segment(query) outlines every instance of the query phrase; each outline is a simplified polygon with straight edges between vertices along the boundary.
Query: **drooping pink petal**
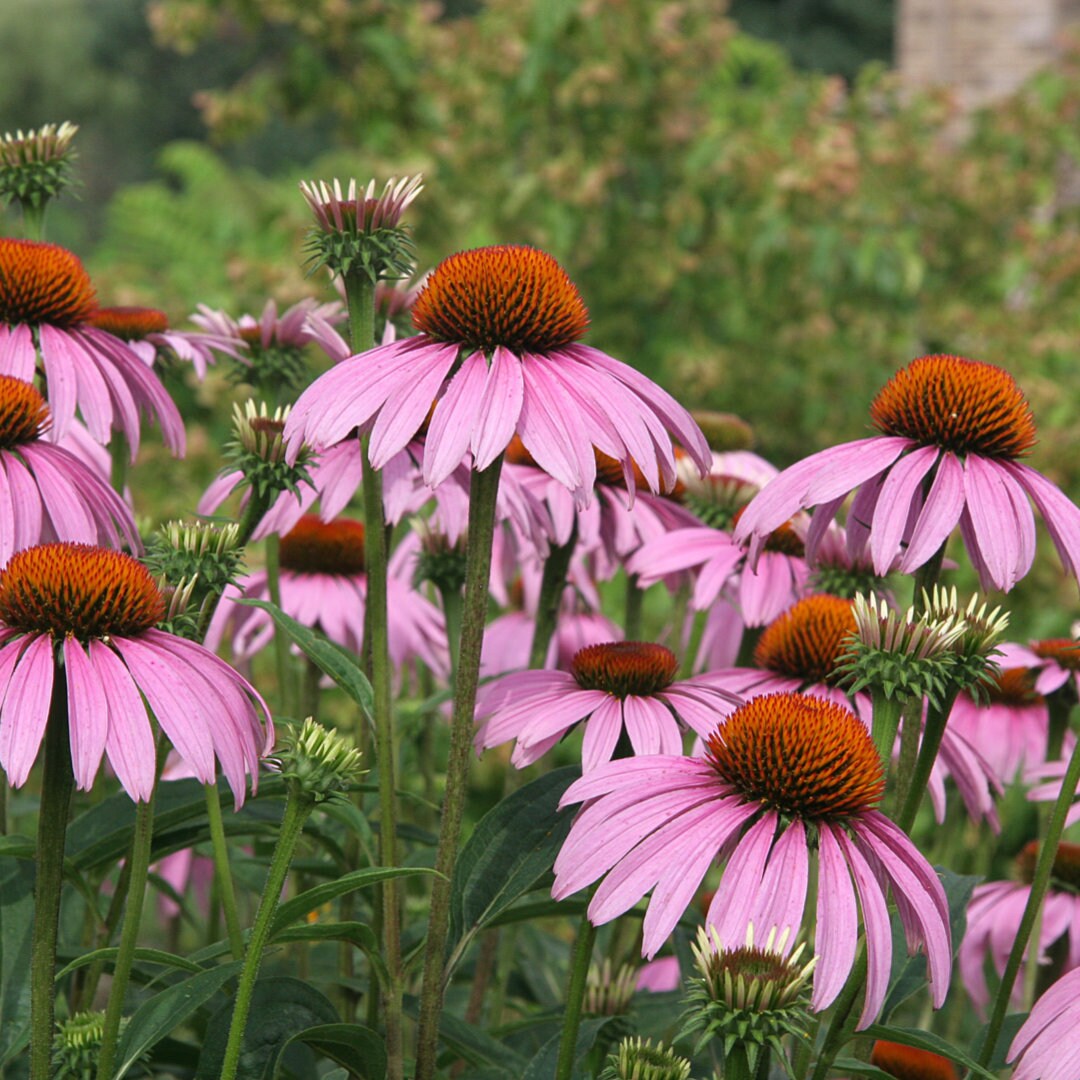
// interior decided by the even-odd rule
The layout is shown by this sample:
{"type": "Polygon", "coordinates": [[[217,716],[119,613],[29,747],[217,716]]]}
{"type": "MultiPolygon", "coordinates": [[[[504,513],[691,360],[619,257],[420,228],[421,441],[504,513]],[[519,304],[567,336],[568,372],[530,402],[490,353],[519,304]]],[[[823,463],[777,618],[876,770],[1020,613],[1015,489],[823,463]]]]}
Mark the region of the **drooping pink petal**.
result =
{"type": "Polygon", "coordinates": [[[747,928],[759,898],[762,879],[778,826],[778,817],[774,811],[768,811],[739,838],[739,842],[729,859],[706,916],[706,924],[715,926],[721,944],[727,949],[741,948],[745,943],[747,928]]]}
{"type": "Polygon", "coordinates": [[[805,828],[801,820],[795,818],[783,831],[773,846],[762,880],[759,896],[750,916],[755,929],[755,940],[764,940],[774,927],[779,934],[790,930],[785,948],[790,949],[801,926],[807,893],[809,856],[805,828]]]}
{"type": "Polygon", "coordinates": [[[623,728],[623,718],[619,700],[609,695],[607,700],[601,703],[585,721],[582,748],[582,771],[586,773],[611,760],[623,728]]]}
{"type": "Polygon", "coordinates": [[[51,636],[45,634],[33,638],[21,654],[10,678],[0,715],[0,762],[12,787],[22,787],[38,754],[49,714],[54,676],[54,665],[51,636]]]}
{"type": "Polygon", "coordinates": [[[77,789],[90,790],[97,773],[105,747],[109,724],[108,698],[94,667],[81,644],[73,637],[66,637],[63,644],[68,700],[70,746],[72,766],[77,789]]]}
{"type": "Polygon", "coordinates": [[[1034,502],[1043,518],[1066,571],[1076,577],[1080,574],[1080,509],[1056,487],[1035,470],[1019,462],[1001,462],[1000,466],[1018,481],[1034,502]]]}
{"type": "Polygon", "coordinates": [[[903,572],[910,573],[932,558],[945,542],[959,521],[964,507],[964,486],[963,467],[952,452],[941,453],[930,490],[915,523],[908,545],[899,565],[903,572]]]}
{"type": "Polygon", "coordinates": [[[129,670],[109,646],[100,641],[90,641],[89,657],[101,681],[109,706],[106,752],[109,761],[125,790],[135,801],[148,801],[153,791],[156,772],[156,747],[146,707],[129,670]]]}
{"type": "Polygon", "coordinates": [[[493,351],[480,404],[478,421],[474,429],[471,446],[475,468],[479,471],[486,469],[509,444],[516,430],[524,400],[524,382],[520,363],[512,352],[500,346],[493,351]]]}
{"type": "Polygon", "coordinates": [[[25,382],[33,382],[37,363],[37,353],[30,327],[25,324],[19,324],[12,327],[0,324],[0,373],[18,378],[25,382]]]}
{"type": "MultiPolygon", "coordinates": [[[[970,453],[965,461],[966,510],[980,554],[990,580],[999,589],[1008,592],[1030,567],[1030,558],[1024,567],[1022,557],[1025,553],[1033,556],[1033,535],[1026,544],[1023,537],[1023,523],[1017,520],[1015,503],[1008,490],[1012,482],[1010,474],[995,464],[970,453]]],[[[1030,509],[1026,507],[1028,532],[1034,532],[1030,509]]]]}
{"type": "Polygon", "coordinates": [[[831,826],[824,824],[819,827],[818,875],[815,941],[815,953],[819,959],[814,973],[811,1009],[816,1012],[827,1008],[836,998],[845,984],[854,962],[858,933],[858,912],[848,867],[831,826]]]}
{"type": "Polygon", "coordinates": [[[857,889],[866,939],[867,967],[867,982],[863,1009],[855,1030],[861,1030],[875,1021],[883,1003],[887,989],[892,957],[891,927],[882,887],[861,852],[842,830],[837,829],[834,834],[848,863],[857,889]]]}
{"type": "Polygon", "coordinates": [[[900,550],[900,545],[906,531],[912,506],[916,501],[920,486],[940,454],[938,447],[919,447],[896,462],[889,471],[882,485],[873,519],[870,535],[870,550],[875,573],[882,575],[887,573],[900,550]]]}
{"type": "Polygon", "coordinates": [[[461,463],[469,449],[480,414],[479,409],[487,376],[487,365],[483,352],[477,350],[467,357],[449,383],[434,409],[425,443],[424,466],[424,480],[430,487],[442,483],[461,463]]]}

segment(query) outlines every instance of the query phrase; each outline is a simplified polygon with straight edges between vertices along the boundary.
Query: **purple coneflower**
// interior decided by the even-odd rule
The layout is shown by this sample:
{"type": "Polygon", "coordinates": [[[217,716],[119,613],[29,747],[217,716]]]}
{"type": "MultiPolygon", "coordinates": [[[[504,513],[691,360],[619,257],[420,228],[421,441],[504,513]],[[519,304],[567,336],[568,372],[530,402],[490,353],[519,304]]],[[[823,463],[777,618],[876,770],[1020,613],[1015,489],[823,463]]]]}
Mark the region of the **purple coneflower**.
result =
{"type": "MultiPolygon", "coordinates": [[[[1036,672],[1025,666],[1003,666],[981,686],[980,700],[975,700],[967,691],[959,695],[949,715],[948,728],[977,747],[1003,783],[1011,783],[1022,770],[1039,766],[1046,761],[1049,729],[1049,712],[1045,698],[1035,690],[1036,672]]],[[[1071,733],[1066,733],[1066,753],[1070,752],[1073,744],[1071,733]]]]}
{"type": "Polygon", "coordinates": [[[1036,1003],[1011,1044],[1007,1056],[1007,1061],[1016,1063],[1011,1080],[1071,1080],[1080,1074],[1080,969],[1074,969],[1056,981],[1036,1003]]]}
{"type": "Polygon", "coordinates": [[[751,554],[758,552],[769,534],[799,510],[817,506],[812,532],[833,519],[851,491],[858,489],[848,515],[848,544],[868,547],[876,573],[885,574],[899,555],[898,568],[907,574],[934,557],[957,525],[983,586],[1009,590],[1030,569],[1035,549],[1035,527],[1030,501],[1040,510],[1067,572],[1075,576],[1080,568],[1080,509],[1039,473],[1020,461],[1035,444],[1036,432],[1029,405],[1011,375],[993,365],[953,356],[936,355],[919,358],[895,374],[871,404],[871,419],[882,434],[820,451],[784,471],[752,501],[735,530],[736,540],[752,539],[751,554]]]}
{"type": "Polygon", "coordinates": [[[512,763],[520,769],[534,763],[579,722],[585,722],[581,765],[586,773],[611,760],[624,730],[636,755],[677,754],[682,751],[682,722],[702,736],[712,730],[718,717],[743,700],[736,695],[694,680],[676,681],[678,662],[672,651],[659,644],[640,642],[608,642],[585,647],[574,656],[570,671],[531,670],[508,675],[484,686],[478,700],[477,719],[485,721],[475,737],[477,751],[516,739],[512,763]]]}
{"type": "MultiPolygon", "coordinates": [[[[966,931],[958,952],[959,971],[968,994],[981,1014],[990,1001],[985,972],[986,959],[990,958],[999,976],[1004,972],[1009,955],[1016,939],[1030,894],[1034,871],[1039,852],[1038,842],[1033,841],[1024,847],[1016,861],[1018,880],[988,882],[976,886],[967,909],[966,931]]],[[[1062,842],[1058,846],[1051,874],[1051,883],[1043,902],[1039,940],[1039,963],[1047,962],[1045,952],[1059,939],[1068,934],[1068,947],[1063,958],[1065,971],[1080,965],[1080,898],[1075,894],[1080,881],[1080,845],[1062,842]]],[[[1013,1004],[1019,1006],[1023,997],[1024,978],[1022,973],[1013,986],[1013,1004]]]]}
{"type": "Polygon", "coordinates": [[[53,540],[87,543],[117,548],[125,544],[137,549],[141,543],[129,509],[100,475],[64,447],[43,440],[50,423],[48,406],[33,385],[9,376],[0,376],[0,567],[6,564],[14,552],[53,540]]]}
{"type": "Polygon", "coordinates": [[[1026,646],[1011,645],[1006,647],[1017,662],[1028,666],[1036,672],[1034,688],[1039,694],[1050,695],[1071,683],[1075,694],[1080,694],[1080,639],[1075,636],[1032,641],[1026,646]]]}
{"type": "Polygon", "coordinates": [[[191,363],[199,380],[205,378],[208,366],[214,363],[216,351],[224,352],[240,361],[244,342],[234,340],[225,334],[202,331],[180,331],[169,327],[165,313],[153,308],[133,306],[114,306],[95,309],[89,320],[91,325],[124,341],[132,351],[141,358],[147,367],[152,367],[160,351],[173,354],[177,359],[191,363]]]}
{"type": "MultiPolygon", "coordinates": [[[[364,558],[364,525],[342,518],[328,524],[311,515],[303,517],[279,542],[281,608],[299,623],[321,630],[331,640],[358,654],[362,651],[367,588],[364,558]]],[[[447,671],[446,636],[442,615],[436,607],[413,589],[400,566],[406,554],[399,547],[389,566],[389,648],[391,660],[398,667],[419,658],[439,674],[447,671]]],[[[269,643],[274,632],[272,619],[264,609],[234,603],[238,598],[270,600],[267,572],[263,570],[252,573],[224,592],[205,639],[209,647],[215,647],[228,632],[233,655],[239,660],[247,660],[269,643]]]]}
{"type": "Polygon", "coordinates": [[[333,445],[358,428],[370,432],[371,465],[379,469],[414,438],[430,415],[424,459],[424,480],[433,486],[447,477],[470,455],[473,468],[484,471],[505,449],[516,432],[538,465],[587,501],[596,476],[594,446],[618,460],[628,472],[634,460],[653,491],[673,485],[676,475],[669,431],[682,442],[704,472],[711,458],[703,437],[685,409],[638,371],[579,341],[588,324],[588,314],[575,286],[551,255],[524,246],[498,246],[457,253],[435,268],[412,309],[416,336],[378,347],[328,370],[301,395],[285,429],[292,447],[333,445]]]}
{"type": "Polygon", "coordinates": [[[78,407],[92,437],[102,444],[109,443],[113,429],[121,430],[130,444],[133,460],[140,440],[140,409],[159,420],[165,443],[176,453],[183,453],[185,441],[183,424],[177,408],[154,373],[124,341],[92,323],[97,307],[95,292],[81,261],[72,253],[57,245],[0,237],[0,373],[33,382],[41,358],[53,423],[52,437],[58,440],[67,433],[78,407]]]}
{"type": "Polygon", "coordinates": [[[555,864],[554,898],[562,899],[602,878],[587,911],[598,926],[624,913],[653,890],[643,926],[643,956],[654,956],[677,924],[715,860],[726,857],[726,866],[706,916],[725,948],[736,948],[746,940],[747,927],[793,929],[802,923],[809,881],[811,849],[817,852],[816,966],[811,1008],[825,1009],[841,991],[855,959],[860,910],[866,939],[868,967],[866,996],[858,1027],[873,1022],[887,992],[893,945],[885,894],[891,886],[910,947],[925,946],[935,1007],[941,1007],[948,988],[951,964],[949,917],[944,891],[936,873],[901,830],[875,808],[885,786],[880,760],[866,727],[841,705],[797,694],[779,693],[752,699],[715,727],[704,759],[663,755],[612,761],[584,776],[568,789],[561,804],[583,803],[555,864]]]}
{"type": "Polygon", "coordinates": [[[90,789],[104,753],[128,794],[137,801],[149,800],[155,781],[155,741],[147,707],[178,753],[203,783],[214,783],[216,757],[239,805],[243,801],[248,773],[254,786],[259,760],[274,741],[267,708],[258,693],[222,660],[202,646],[154,628],[166,612],[165,600],[145,567],[126,554],[79,544],[57,543],[31,548],[15,554],[0,575],[0,762],[13,788],[23,785],[38,754],[54,695],[54,681],[59,670],[65,678],[73,776],[79,789],[90,789]]]}

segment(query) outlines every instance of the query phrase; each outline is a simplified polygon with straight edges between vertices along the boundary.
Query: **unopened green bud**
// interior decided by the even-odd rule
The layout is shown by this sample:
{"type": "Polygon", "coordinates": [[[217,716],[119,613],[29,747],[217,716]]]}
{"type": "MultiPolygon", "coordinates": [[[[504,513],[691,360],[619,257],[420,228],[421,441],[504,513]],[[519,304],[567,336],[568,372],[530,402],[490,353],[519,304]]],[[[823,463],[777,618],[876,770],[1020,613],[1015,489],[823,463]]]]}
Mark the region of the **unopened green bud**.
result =
{"type": "Polygon", "coordinates": [[[298,729],[295,725],[287,725],[279,746],[267,762],[289,780],[292,788],[316,803],[340,796],[360,780],[365,771],[362,766],[360,752],[346,737],[308,717],[298,729]]]}
{"type": "Polygon", "coordinates": [[[72,183],[71,163],[75,156],[70,145],[79,128],[67,121],[59,125],[47,124],[37,130],[8,132],[0,140],[0,197],[10,201],[18,201],[24,210],[40,211],[72,183]]]}
{"type": "Polygon", "coordinates": [[[661,1041],[653,1046],[650,1039],[625,1038],[609,1056],[598,1080],[688,1080],[692,1063],[666,1047],[661,1041]]]}
{"type": "Polygon", "coordinates": [[[260,498],[269,501],[284,490],[298,495],[301,482],[313,486],[307,468],[313,456],[307,446],[302,449],[294,464],[289,464],[286,457],[282,433],[290,411],[290,406],[277,407],[271,414],[265,402],[258,405],[250,399],[242,405],[233,405],[234,440],[226,449],[226,455],[243,474],[246,482],[260,498]]]}

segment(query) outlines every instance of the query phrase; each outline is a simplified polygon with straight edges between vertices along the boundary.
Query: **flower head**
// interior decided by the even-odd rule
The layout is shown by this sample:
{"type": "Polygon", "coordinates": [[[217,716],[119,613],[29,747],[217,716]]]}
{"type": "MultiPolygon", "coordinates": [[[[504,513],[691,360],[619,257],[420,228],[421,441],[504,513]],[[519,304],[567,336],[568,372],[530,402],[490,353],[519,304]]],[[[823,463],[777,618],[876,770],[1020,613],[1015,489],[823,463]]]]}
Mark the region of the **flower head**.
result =
{"type": "Polygon", "coordinates": [[[71,252],[57,245],[0,237],[0,372],[30,382],[34,379],[40,357],[53,423],[51,438],[60,439],[70,430],[78,408],[92,437],[101,444],[109,443],[114,428],[124,433],[134,458],[140,439],[140,412],[148,413],[159,421],[166,444],[178,454],[184,451],[184,428],[177,408],[154,373],[124,340],[92,324],[97,305],[96,293],[80,260],[71,252]]]}
{"type": "Polygon", "coordinates": [[[49,408],[39,392],[30,384],[14,377],[0,375],[0,485],[7,493],[0,501],[0,566],[4,565],[14,552],[53,539],[115,547],[126,545],[137,550],[141,544],[130,510],[102,476],[66,448],[44,439],[52,423],[49,408]]]}
{"type": "Polygon", "coordinates": [[[804,1041],[808,1038],[808,984],[817,959],[800,964],[804,943],[789,952],[786,948],[787,930],[779,941],[774,927],[763,943],[755,946],[753,927],[748,925],[745,944],[736,948],[725,948],[714,928],[699,928],[696,941],[691,944],[697,972],[689,981],[688,1009],[682,1034],[699,1033],[697,1051],[713,1038],[721,1040],[725,1057],[740,1043],[753,1069],[762,1050],[771,1050],[783,1055],[782,1039],[787,1034],[804,1041]]]}
{"type": "Polygon", "coordinates": [[[1032,501],[1042,515],[1067,572],[1076,575],[1080,565],[1080,509],[1036,471],[1021,462],[1035,443],[1035,429],[1029,406],[1011,375],[992,365],[954,356],[920,357],[894,376],[871,405],[871,415],[881,435],[815,453],[782,473],[749,506],[736,531],[736,539],[751,539],[754,554],[772,530],[800,509],[815,507],[815,536],[834,518],[850,491],[857,491],[849,513],[848,543],[853,552],[868,549],[876,573],[885,573],[895,561],[902,572],[912,572],[936,555],[957,525],[983,586],[1009,590],[1030,568],[1036,547],[1032,501]]]}
{"type": "Polygon", "coordinates": [[[582,763],[586,773],[611,759],[624,731],[635,754],[678,754],[683,746],[680,720],[702,736],[714,726],[717,718],[742,700],[737,695],[706,686],[694,680],[676,681],[678,662],[672,651],[656,643],[616,641],[586,646],[575,655],[569,671],[533,670],[506,675],[484,686],[477,705],[477,719],[484,721],[475,738],[478,751],[515,738],[516,746],[511,761],[520,769],[536,761],[580,722],[584,724],[582,763]]]}
{"type": "Polygon", "coordinates": [[[294,725],[287,725],[280,741],[268,763],[306,796],[316,803],[339,797],[361,778],[364,772],[359,749],[339,733],[316,722],[313,717],[307,717],[299,728],[294,725]]]}
{"type": "Polygon", "coordinates": [[[224,662],[205,648],[155,628],[166,612],[166,601],[146,568],[126,554],[78,544],[58,543],[39,546],[17,553],[0,574],[0,762],[13,787],[24,784],[41,744],[58,670],[66,680],[72,763],[77,787],[90,789],[104,753],[132,799],[148,799],[155,780],[155,748],[147,706],[172,744],[204,783],[214,782],[216,756],[239,804],[244,800],[246,773],[255,778],[259,759],[273,740],[268,710],[258,693],[224,662]]]}
{"type": "Polygon", "coordinates": [[[537,464],[587,502],[596,477],[595,447],[629,468],[634,461],[652,491],[674,485],[675,459],[667,431],[680,440],[704,472],[710,459],[705,440],[685,409],[637,371],[578,341],[587,326],[588,316],[575,287],[553,257],[526,246],[498,246],[463,252],[446,259],[432,272],[412,310],[416,336],[387,344],[336,365],[302,394],[285,429],[291,451],[303,441],[328,447],[359,429],[370,432],[371,465],[380,469],[425,427],[424,480],[434,487],[469,457],[474,469],[484,470],[501,455],[516,432],[537,464]]]}
{"type": "Polygon", "coordinates": [[[36,130],[8,132],[0,139],[0,197],[10,202],[17,201],[28,211],[40,210],[72,183],[71,164],[75,155],[70,145],[79,127],[66,121],[59,125],[47,124],[36,130]]]}
{"type": "MultiPolygon", "coordinates": [[[[367,584],[364,557],[364,526],[359,522],[341,518],[327,524],[313,515],[306,515],[280,540],[280,603],[283,610],[302,624],[322,630],[330,640],[357,653],[362,653],[367,584]]],[[[399,667],[418,657],[436,672],[446,671],[445,630],[441,612],[429,601],[411,588],[411,550],[403,544],[394,552],[389,564],[389,648],[392,662],[399,667]]],[[[239,659],[249,659],[271,640],[273,623],[266,610],[236,603],[241,599],[270,600],[267,572],[261,569],[240,579],[237,586],[226,589],[206,635],[208,646],[215,647],[230,630],[233,655],[239,659]]]]}
{"type": "Polygon", "coordinates": [[[601,878],[587,912],[594,923],[602,924],[632,908],[650,888],[654,891],[643,923],[643,954],[653,956],[673,929],[718,855],[726,856],[726,866],[705,918],[726,950],[743,945],[748,925],[792,930],[801,924],[808,888],[811,849],[817,848],[816,966],[811,1008],[824,1009],[839,994],[854,961],[861,911],[868,955],[867,991],[859,1026],[864,1028],[878,1013],[887,988],[893,948],[885,892],[892,887],[910,948],[925,946],[935,1006],[945,1001],[951,964],[950,929],[945,895],[938,877],[904,833],[874,807],[885,785],[880,760],[865,725],[842,705],[798,694],[780,693],[754,698],[720,722],[708,740],[704,760],[661,755],[608,762],[570,786],[562,804],[584,802],[555,863],[554,897],[558,900],[601,878]]]}
{"type": "Polygon", "coordinates": [[[353,178],[344,191],[336,178],[330,186],[325,182],[301,182],[300,189],[316,220],[316,227],[309,236],[308,243],[313,269],[326,264],[337,277],[360,271],[372,282],[405,277],[412,271],[412,243],[401,222],[402,215],[423,189],[422,175],[388,180],[380,196],[375,196],[375,180],[371,180],[362,189],[353,178]]]}

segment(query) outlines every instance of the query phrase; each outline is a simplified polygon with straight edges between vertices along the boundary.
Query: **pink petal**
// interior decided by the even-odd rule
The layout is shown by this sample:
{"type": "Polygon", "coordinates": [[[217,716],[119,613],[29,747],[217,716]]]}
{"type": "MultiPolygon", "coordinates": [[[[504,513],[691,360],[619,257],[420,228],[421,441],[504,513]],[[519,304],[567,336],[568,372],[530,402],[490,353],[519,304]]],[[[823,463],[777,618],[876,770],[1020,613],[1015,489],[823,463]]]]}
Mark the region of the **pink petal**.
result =
{"type": "Polygon", "coordinates": [[[7,774],[9,784],[14,788],[22,786],[36,760],[49,716],[54,675],[52,640],[49,635],[40,635],[33,638],[19,657],[10,679],[0,715],[0,763],[7,774]]]}
{"type": "Polygon", "coordinates": [[[108,702],[108,732],[105,749],[110,763],[124,788],[134,801],[148,801],[153,791],[156,772],[156,750],[154,737],[144,702],[130,672],[121,659],[103,642],[91,640],[89,648],[90,660],[99,677],[108,702]]]}
{"type": "Polygon", "coordinates": [[[909,573],[921,566],[937,552],[957,525],[964,507],[964,486],[963,467],[953,453],[945,452],[939,458],[936,473],[929,492],[913,528],[906,551],[899,565],[902,572],[909,573]]]}
{"type": "Polygon", "coordinates": [[[848,867],[832,828],[823,824],[819,829],[818,878],[818,896],[816,917],[815,952],[819,959],[814,973],[811,1009],[816,1012],[827,1008],[836,998],[847,981],[854,961],[858,932],[858,913],[848,867]]]}
{"type": "Polygon", "coordinates": [[[475,470],[485,470],[509,444],[516,430],[524,400],[524,385],[521,362],[512,352],[500,346],[493,351],[480,405],[478,420],[473,432],[471,445],[475,470]]]}
{"type": "Polygon", "coordinates": [[[933,466],[940,452],[937,447],[919,447],[892,465],[881,487],[870,533],[870,547],[875,573],[882,575],[887,574],[900,549],[900,545],[906,531],[912,507],[916,502],[924,478],[933,466]]]}
{"type": "Polygon", "coordinates": [[[589,772],[611,759],[623,729],[622,711],[618,699],[610,696],[600,705],[585,722],[582,749],[582,773],[589,772]]]}
{"type": "Polygon", "coordinates": [[[94,668],[83,647],[74,637],[64,639],[63,649],[69,708],[69,724],[71,757],[76,786],[81,790],[91,790],[104,752],[109,723],[108,699],[94,668]]]}
{"type": "Polygon", "coordinates": [[[425,443],[424,466],[424,482],[431,486],[442,483],[463,461],[471,444],[487,377],[487,366],[483,352],[477,351],[466,358],[447,386],[433,413],[425,443]]]}

